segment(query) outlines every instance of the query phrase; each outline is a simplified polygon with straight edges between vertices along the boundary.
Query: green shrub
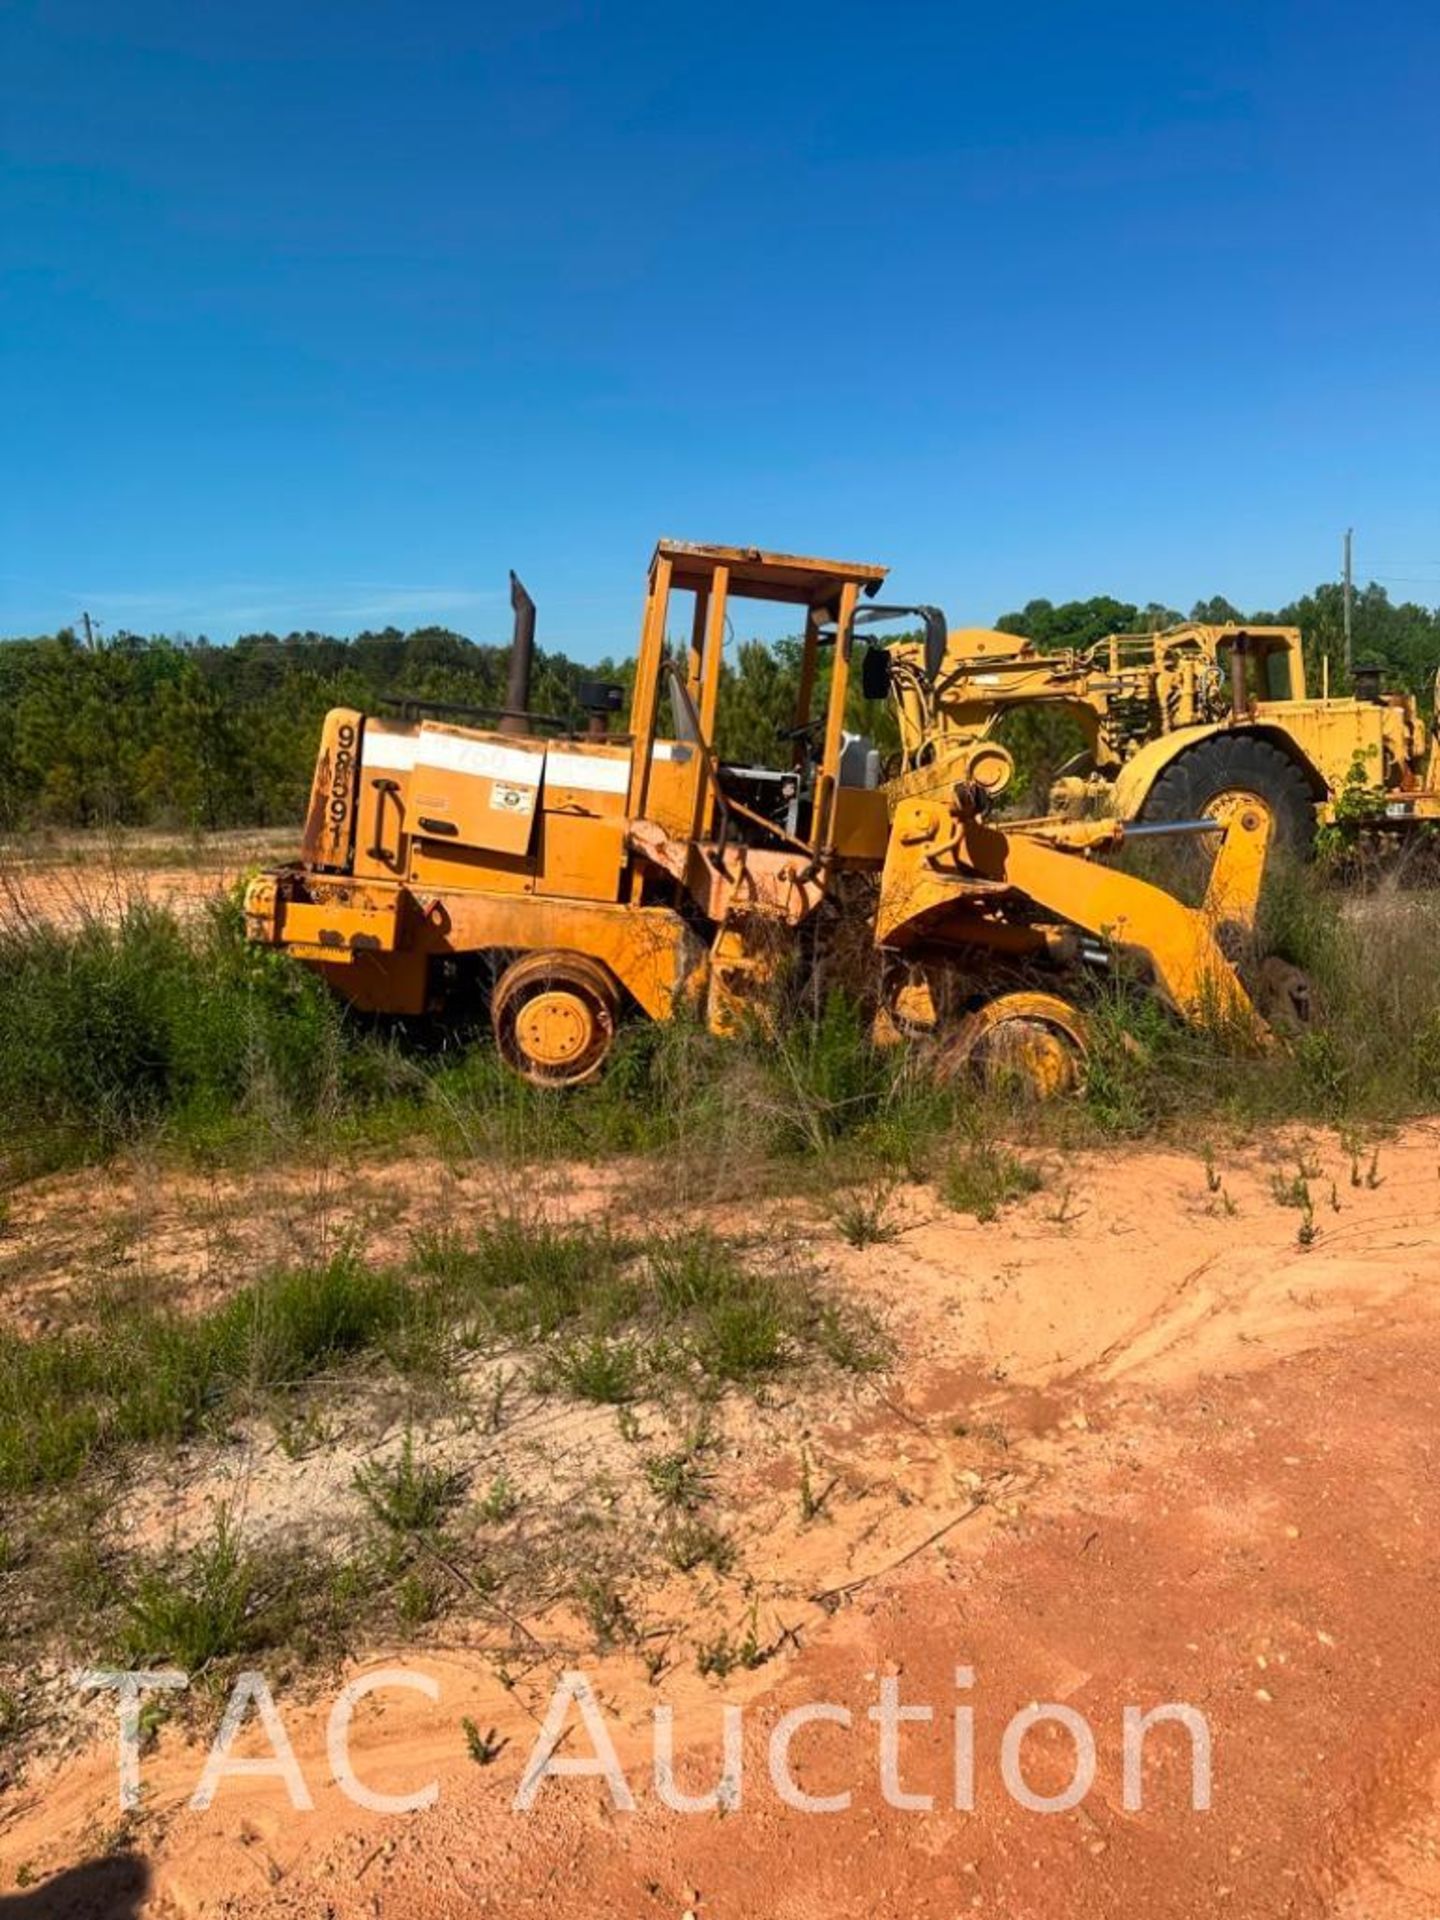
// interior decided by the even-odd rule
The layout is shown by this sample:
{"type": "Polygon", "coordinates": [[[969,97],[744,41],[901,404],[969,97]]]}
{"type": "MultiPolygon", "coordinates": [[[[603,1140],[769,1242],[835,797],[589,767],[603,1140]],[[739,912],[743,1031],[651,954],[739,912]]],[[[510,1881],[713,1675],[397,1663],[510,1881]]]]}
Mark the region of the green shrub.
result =
{"type": "Polygon", "coordinates": [[[319,1268],[281,1270],[242,1291],[208,1317],[199,1340],[216,1377],[257,1389],[277,1388],[302,1382],[331,1363],[373,1347],[400,1325],[412,1308],[412,1295],[401,1278],[389,1270],[372,1268],[348,1252],[319,1268]]]}
{"type": "Polygon", "coordinates": [[[698,1443],[662,1455],[650,1457],[643,1462],[643,1472],[653,1494],[663,1506],[691,1511],[704,1500],[706,1491],[705,1476],[698,1457],[700,1448],[698,1443]]]}
{"type": "Polygon", "coordinates": [[[422,1269],[433,1274],[448,1311],[469,1321],[469,1343],[476,1344],[497,1333],[520,1337],[545,1336],[584,1316],[599,1324],[617,1324],[634,1310],[636,1282],[627,1270],[636,1244],[594,1223],[560,1226],[511,1216],[463,1241],[453,1237],[424,1244],[420,1253],[422,1269]]]}
{"type": "Polygon", "coordinates": [[[63,1336],[42,1336],[31,1340],[0,1332],[0,1490],[18,1494],[62,1482],[79,1473],[95,1449],[101,1434],[100,1412],[90,1399],[102,1383],[101,1358],[93,1341],[63,1336]]]}
{"type": "Polygon", "coordinates": [[[715,1574],[724,1577],[732,1569],[735,1559],[735,1549],[732,1541],[713,1525],[703,1520],[685,1519],[674,1523],[665,1536],[665,1554],[671,1564],[681,1573],[690,1573],[702,1566],[709,1566],[715,1574]]]}
{"type": "Polygon", "coordinates": [[[720,1380],[744,1384],[783,1368],[790,1357],[787,1318],[779,1293],[764,1282],[757,1282],[741,1294],[710,1303],[700,1316],[694,1338],[694,1350],[703,1372],[720,1380]]]}
{"type": "Polygon", "coordinates": [[[542,1382],[559,1386],[577,1398],[601,1404],[626,1405],[638,1396],[644,1369],[644,1356],[635,1341],[610,1339],[598,1334],[564,1345],[546,1359],[541,1371],[542,1382]]]}
{"type": "Polygon", "coordinates": [[[722,1304],[746,1292],[751,1282],[737,1248],[712,1232],[700,1229],[661,1237],[649,1249],[650,1274],[662,1309],[669,1315],[678,1316],[722,1304]]]}
{"type": "Polygon", "coordinates": [[[828,994],[818,1015],[795,1017],[785,1024],[765,1052],[776,1112],[776,1144],[780,1151],[824,1153],[836,1142],[858,1132],[884,1105],[896,1072],[897,1056],[873,1045],[859,1003],[835,990],[828,994]]]}
{"type": "Polygon", "coordinates": [[[894,1242],[900,1235],[900,1224],[886,1217],[893,1194],[893,1186],[882,1180],[865,1190],[852,1189],[843,1193],[830,1205],[830,1218],[841,1238],[856,1249],[894,1242]]]}

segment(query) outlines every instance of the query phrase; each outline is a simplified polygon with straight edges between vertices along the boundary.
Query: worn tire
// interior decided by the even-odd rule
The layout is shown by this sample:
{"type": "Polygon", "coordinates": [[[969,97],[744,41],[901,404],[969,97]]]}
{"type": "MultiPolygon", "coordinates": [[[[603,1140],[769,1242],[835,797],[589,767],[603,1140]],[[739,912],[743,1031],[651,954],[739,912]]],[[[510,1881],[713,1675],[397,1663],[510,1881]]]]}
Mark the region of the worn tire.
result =
{"type": "Polygon", "coordinates": [[[1309,857],[1313,851],[1317,823],[1315,799],[1304,771],[1291,756],[1269,741],[1247,733],[1215,735],[1182,753],[1164,770],[1149,791],[1137,817],[1146,823],[1200,819],[1228,795],[1257,795],[1267,803],[1274,817],[1274,844],[1297,856],[1309,857]]]}
{"type": "Polygon", "coordinates": [[[1051,992],[1005,991],[965,1014],[951,1033],[943,1037],[933,1057],[932,1073],[940,1086],[952,1085],[962,1072],[972,1072],[990,1089],[1021,1090],[1039,1102],[1078,1091],[1090,1050],[1086,1023],[1076,1007],[1051,992]]]}

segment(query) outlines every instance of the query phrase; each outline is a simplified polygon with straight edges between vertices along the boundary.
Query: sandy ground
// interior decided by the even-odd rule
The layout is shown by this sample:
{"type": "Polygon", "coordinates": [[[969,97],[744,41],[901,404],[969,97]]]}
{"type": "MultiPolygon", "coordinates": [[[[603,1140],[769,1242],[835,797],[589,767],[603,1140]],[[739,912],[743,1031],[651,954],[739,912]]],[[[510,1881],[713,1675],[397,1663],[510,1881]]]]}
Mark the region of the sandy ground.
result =
{"type": "MultiPolygon", "coordinates": [[[[859,1252],[840,1243],[812,1202],[775,1215],[773,1231],[803,1236],[834,1282],[875,1305],[893,1330],[897,1360],[882,1382],[737,1428],[734,1498],[752,1511],[745,1549],[769,1660],[719,1682],[680,1657],[651,1675],[637,1657],[566,1646],[553,1616],[521,1623],[534,1640],[505,1670],[470,1644],[370,1649],[311,1697],[281,1701],[315,1811],[296,1814],[275,1779],[230,1779],[205,1814],[187,1809],[205,1749],[169,1729],[146,1760],[144,1814],[124,1828],[116,1816],[112,1716],[97,1706],[79,1749],[33,1765],[0,1803],[0,1917],[82,1914],[455,1917],[480,1912],[796,1920],[842,1915],[1212,1916],[1427,1920],[1440,1913],[1440,1636],[1435,1633],[1440,1126],[1419,1126],[1381,1147],[1373,1185],[1335,1139],[1258,1141],[1209,1175],[1198,1155],[1133,1150],[1050,1165],[1044,1190],[987,1226],[948,1212],[922,1187],[895,1195],[898,1240],[859,1252]],[[619,1812],[601,1781],[550,1779],[527,1815],[511,1805],[558,1670],[578,1662],[592,1680],[637,1804],[619,1812]],[[1004,1727],[1029,1702],[1063,1702],[1094,1730],[1095,1784],[1072,1810],[1046,1815],[1016,1804],[997,1762],[1004,1727]],[[391,1691],[359,1708],[352,1744],[357,1773],[382,1792],[439,1782],[435,1806],[400,1818],[363,1812],[338,1792],[325,1767],[325,1713],[343,1678],[398,1663],[439,1682],[439,1702],[391,1691]],[[680,1787],[699,1793],[716,1780],[722,1703],[744,1707],[743,1796],[730,1813],[668,1811],[650,1779],[653,1708],[673,1707],[680,1787]],[[1213,1744],[1213,1806],[1192,1810],[1187,1745],[1174,1727],[1151,1736],[1138,1811],[1122,1803],[1122,1711],[1176,1700],[1203,1713],[1213,1744]],[[800,1813],[781,1802],[766,1771],[767,1743],[781,1714],[814,1701],[852,1709],[853,1726],[811,1725],[794,1742],[794,1776],[808,1793],[851,1793],[845,1811],[800,1813]],[[864,1716],[887,1675],[936,1718],[903,1729],[901,1786],[935,1799],[930,1812],[890,1807],[877,1784],[877,1731],[864,1716]],[[820,1518],[802,1524],[795,1502],[795,1431],[838,1486],[820,1518]],[[975,1706],[975,1809],[954,1807],[953,1717],[962,1698],[975,1706]],[[1306,1157],[1319,1231],[1307,1246],[1273,1189],[1306,1157]],[[464,1717],[505,1743],[484,1767],[467,1752],[464,1717]]],[[[72,1312],[106,1247],[198,1299],[250,1264],[285,1195],[140,1175],[105,1190],[56,1179],[16,1197],[0,1277],[0,1311],[19,1325],[47,1324],[72,1312]]],[[[291,1216],[305,1219],[323,1182],[325,1227],[383,1250],[435,1208],[459,1222],[494,1204],[483,1183],[412,1163],[292,1176],[291,1216]]],[[[1059,1793],[1071,1771],[1069,1735],[1042,1724],[1023,1749],[1032,1792],[1059,1793]]],[[[552,1204],[591,1210],[616,1204],[616,1173],[556,1173],[552,1204]]],[[[577,1725],[561,1752],[590,1751],[577,1725]]]]}
{"type": "Polygon", "coordinates": [[[134,831],[28,835],[12,841],[0,840],[0,926],[42,921],[69,926],[91,918],[116,919],[131,902],[141,900],[164,906],[182,915],[197,913],[251,871],[295,858],[295,834],[239,830],[195,837],[134,831]]]}

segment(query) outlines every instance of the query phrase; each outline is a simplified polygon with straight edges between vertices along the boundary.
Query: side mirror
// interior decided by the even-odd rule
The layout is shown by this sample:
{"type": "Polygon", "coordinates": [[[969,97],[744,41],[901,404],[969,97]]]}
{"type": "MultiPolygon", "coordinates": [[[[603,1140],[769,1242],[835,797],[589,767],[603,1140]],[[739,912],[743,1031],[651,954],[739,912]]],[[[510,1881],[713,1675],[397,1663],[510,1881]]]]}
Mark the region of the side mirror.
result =
{"type": "Polygon", "coordinates": [[[890,656],[886,648],[868,647],[861,662],[861,689],[863,697],[869,701],[883,700],[888,696],[891,687],[892,673],[890,656]]]}

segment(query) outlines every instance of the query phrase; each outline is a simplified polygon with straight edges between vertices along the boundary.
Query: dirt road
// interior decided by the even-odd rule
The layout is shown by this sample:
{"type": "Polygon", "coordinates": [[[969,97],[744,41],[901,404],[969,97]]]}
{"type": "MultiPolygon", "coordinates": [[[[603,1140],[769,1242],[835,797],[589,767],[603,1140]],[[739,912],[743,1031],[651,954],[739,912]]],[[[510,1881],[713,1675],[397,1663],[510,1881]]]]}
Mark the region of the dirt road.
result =
{"type": "MultiPolygon", "coordinates": [[[[167,1737],[146,1761],[146,1814],[128,1831],[142,1864],[117,1846],[112,1720],[97,1712],[93,1746],[32,1773],[0,1825],[0,1917],[72,1912],[450,1920],[476,1913],[766,1920],[983,1914],[1038,1920],[1108,1916],[1429,1920],[1440,1911],[1440,1643],[1434,1603],[1440,1516],[1436,1413],[1440,1408],[1440,1129],[1421,1127],[1385,1147],[1371,1179],[1338,1143],[1255,1144],[1215,1186],[1197,1157],[1149,1152],[1087,1157],[1021,1208],[984,1228],[908,1194],[899,1242],[865,1251],[829,1249],[844,1284],[892,1307],[901,1355],[878,1400],[815,1415],[813,1451],[866,1493],[802,1530],[767,1518],[774,1566],[762,1626],[789,1629],[764,1665],[706,1679],[681,1657],[648,1675],[637,1657],[553,1646],[502,1671],[463,1649],[372,1649],[354,1673],[402,1663],[439,1683],[439,1702],[390,1691],[356,1712],[353,1764],[369,1787],[397,1794],[437,1781],[437,1804],[400,1818],[362,1812],[334,1786],[325,1763],[325,1722],[339,1679],[318,1698],[278,1696],[316,1810],[296,1814],[275,1778],[227,1781],[208,1813],[187,1811],[205,1749],[167,1737]],[[546,1779],[528,1815],[512,1804],[558,1671],[587,1672],[637,1805],[623,1812],[597,1779],[546,1779]],[[1094,1733],[1094,1786],[1069,1810],[1043,1814],[1017,1802],[1000,1769],[1005,1728],[1030,1703],[1061,1703],[1094,1733]],[[742,1799],[733,1811],[679,1814],[662,1805],[651,1777],[654,1707],[673,1707],[680,1788],[701,1794],[719,1777],[721,1705],[743,1707],[742,1799]],[[1123,1714],[1178,1702],[1202,1715],[1213,1748],[1212,1806],[1193,1810],[1190,1736],[1174,1725],[1150,1734],[1138,1810],[1123,1804],[1123,1714]],[[871,1708],[885,1679],[935,1717],[901,1729],[898,1787],[935,1800],[928,1812],[886,1803],[871,1708]],[[818,1702],[851,1712],[795,1734],[792,1777],[806,1794],[851,1796],[842,1811],[797,1811],[780,1798],[766,1761],[780,1716],[818,1702]],[[1274,1182],[1297,1150],[1315,1157],[1319,1233],[1306,1245],[1274,1182]],[[954,1715],[974,1704],[974,1810],[955,1807],[954,1715]],[[463,1716],[500,1748],[484,1765],[467,1748],[463,1716]],[[36,1880],[69,1865],[70,1876],[11,1895],[18,1867],[36,1880]],[[996,1462],[983,1478],[968,1469],[980,1431],[996,1462]]],[[[1074,1734],[1047,1721],[1023,1742],[1023,1778],[1033,1795],[1060,1795],[1075,1772],[1074,1734]]],[[[752,1466],[756,1511],[794,1469],[757,1444],[752,1466]]],[[[574,1712],[562,1755],[592,1750],[574,1712]]]]}

